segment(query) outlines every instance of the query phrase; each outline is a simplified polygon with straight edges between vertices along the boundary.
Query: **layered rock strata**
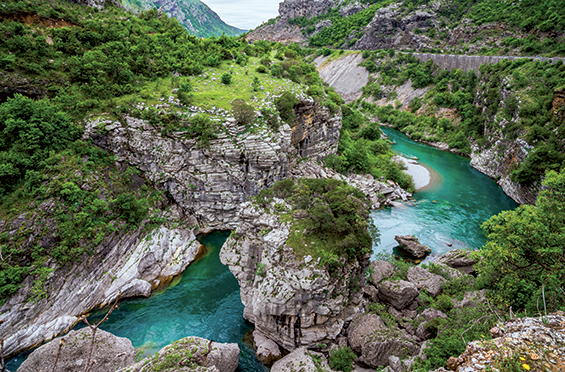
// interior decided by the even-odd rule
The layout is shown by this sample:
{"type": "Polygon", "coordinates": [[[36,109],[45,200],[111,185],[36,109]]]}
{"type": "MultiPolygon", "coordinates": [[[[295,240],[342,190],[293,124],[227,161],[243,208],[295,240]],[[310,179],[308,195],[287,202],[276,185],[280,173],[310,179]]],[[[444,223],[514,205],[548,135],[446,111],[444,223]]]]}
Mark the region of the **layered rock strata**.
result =
{"type": "Polygon", "coordinates": [[[121,291],[121,298],[142,296],[146,297],[150,295],[152,290],[170,281],[173,276],[180,274],[197,255],[201,246],[191,229],[161,227],[148,234],[144,232],[143,226],[134,232],[116,233],[99,246],[95,255],[71,266],[58,268],[56,262],[48,262],[49,266],[55,269],[50,275],[45,284],[47,297],[36,303],[28,302],[34,284],[32,275],[25,279],[20,290],[6,301],[1,308],[3,322],[0,337],[4,338],[4,352],[6,356],[48,340],[74,326],[82,315],[97,307],[111,303],[121,291]]]}
{"type": "Polygon", "coordinates": [[[290,225],[280,220],[274,209],[276,204],[285,205],[284,199],[275,199],[266,209],[251,203],[246,203],[239,212],[240,223],[234,234],[225,243],[220,254],[220,259],[230,270],[238,280],[241,287],[241,300],[245,307],[244,317],[255,324],[256,329],[267,335],[274,341],[289,351],[302,347],[312,348],[321,343],[333,342],[343,329],[345,322],[351,320],[361,309],[360,304],[362,292],[350,285],[351,280],[362,277],[369,259],[349,261],[331,273],[324,267],[319,264],[320,259],[314,260],[310,255],[300,259],[287,243],[290,233],[290,225]]]}
{"type": "Polygon", "coordinates": [[[176,204],[188,213],[197,217],[200,225],[212,228],[234,229],[237,225],[237,211],[240,204],[275,182],[287,178],[290,169],[300,157],[319,160],[336,151],[341,127],[341,117],[332,115],[312,99],[304,97],[295,108],[296,120],[291,127],[285,123],[276,134],[264,128],[252,133],[229,116],[222,124],[216,139],[211,140],[209,147],[203,146],[195,139],[187,138],[183,132],[175,132],[165,135],[142,119],[126,116],[124,122],[96,121],[88,123],[86,133],[95,144],[114,153],[119,161],[127,163],[140,169],[153,184],[169,193],[176,204]]]}
{"type": "MultiPolygon", "coordinates": [[[[60,269],[54,260],[46,264],[54,270],[45,283],[47,297],[36,303],[27,302],[34,285],[32,276],[27,278],[19,291],[1,306],[3,324],[0,335],[4,340],[4,354],[8,355],[50,339],[72,327],[81,315],[96,307],[110,303],[121,292],[121,298],[150,295],[152,290],[182,272],[198,253],[200,245],[196,240],[193,230],[233,229],[238,225],[237,212],[240,205],[263,188],[289,176],[289,169],[303,156],[317,161],[336,151],[341,125],[341,117],[332,115],[313,100],[304,98],[295,107],[296,120],[292,128],[286,124],[276,133],[266,130],[251,134],[233,119],[226,119],[223,129],[208,147],[185,137],[183,132],[163,133],[143,120],[127,116],[122,121],[94,120],[86,123],[85,138],[114,154],[118,162],[136,166],[152,184],[170,195],[170,213],[162,214],[162,218],[179,221],[184,228],[159,228],[147,234],[143,226],[133,232],[117,232],[95,248],[94,255],[84,257],[82,262],[60,269]]],[[[9,232],[22,226],[19,219],[2,228],[9,232]]]]}

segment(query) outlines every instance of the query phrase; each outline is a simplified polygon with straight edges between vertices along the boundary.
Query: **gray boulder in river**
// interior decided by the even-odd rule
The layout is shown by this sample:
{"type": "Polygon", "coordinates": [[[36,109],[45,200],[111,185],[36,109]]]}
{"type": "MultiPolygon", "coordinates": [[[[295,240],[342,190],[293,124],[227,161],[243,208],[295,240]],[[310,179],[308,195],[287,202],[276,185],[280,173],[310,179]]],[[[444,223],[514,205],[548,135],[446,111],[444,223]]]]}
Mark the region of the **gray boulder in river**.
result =
{"type": "Polygon", "coordinates": [[[431,253],[431,249],[427,246],[420,243],[416,237],[412,235],[404,235],[406,236],[396,235],[395,238],[399,245],[399,248],[402,252],[407,254],[413,258],[420,259],[424,258],[427,254],[431,253]]]}
{"type": "Polygon", "coordinates": [[[174,342],[160,350],[157,354],[147,357],[139,362],[126,368],[122,368],[117,372],[134,372],[165,371],[186,372],[190,371],[227,372],[233,372],[238,368],[240,351],[237,343],[217,343],[213,341],[198,337],[187,337],[174,342]]]}
{"type": "MultiPolygon", "coordinates": [[[[16,372],[52,371],[62,338],[65,340],[60,350],[56,365],[55,372],[72,372],[85,370],[92,339],[92,332],[89,327],[76,331],[72,331],[63,337],[57,338],[34,350],[16,372]]],[[[131,341],[126,338],[118,337],[101,329],[97,330],[90,360],[95,362],[90,372],[104,372],[113,371],[135,363],[135,352],[131,341]]]]}

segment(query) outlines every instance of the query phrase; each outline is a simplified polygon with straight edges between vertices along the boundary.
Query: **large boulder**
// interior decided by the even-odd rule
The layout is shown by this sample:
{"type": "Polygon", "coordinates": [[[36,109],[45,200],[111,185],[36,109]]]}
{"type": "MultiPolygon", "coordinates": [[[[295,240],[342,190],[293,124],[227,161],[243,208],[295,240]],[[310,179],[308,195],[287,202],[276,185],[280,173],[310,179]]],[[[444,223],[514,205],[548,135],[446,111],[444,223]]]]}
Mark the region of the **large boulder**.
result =
{"type": "MultiPolygon", "coordinates": [[[[148,357],[133,365],[119,370],[116,372],[148,372],[157,370],[164,371],[187,372],[196,370],[200,371],[217,372],[233,372],[238,368],[240,351],[237,343],[217,343],[213,341],[198,337],[186,337],[170,344],[159,351],[156,355],[148,357]]],[[[115,369],[108,369],[104,371],[112,371],[115,369]]]]}
{"type": "Polygon", "coordinates": [[[303,347],[302,347],[295,350],[274,364],[271,369],[271,372],[289,372],[293,371],[308,372],[316,372],[321,371],[332,372],[324,355],[316,352],[310,351],[303,347]]]}
{"type": "Polygon", "coordinates": [[[399,235],[394,237],[399,245],[399,249],[402,253],[406,254],[412,258],[419,259],[424,258],[427,254],[431,253],[431,249],[427,246],[420,243],[416,237],[412,235],[408,235],[402,236],[399,235]]]}
{"type": "Polygon", "coordinates": [[[376,315],[371,313],[367,313],[360,316],[353,321],[352,322],[348,330],[348,340],[350,345],[354,351],[360,353],[362,345],[366,342],[366,337],[371,334],[376,330],[386,327],[383,321],[376,315]]]}
{"type": "Polygon", "coordinates": [[[407,274],[407,278],[409,282],[413,283],[419,290],[425,289],[432,297],[436,297],[441,291],[445,281],[443,277],[432,273],[420,267],[413,267],[408,270],[407,274]]]}
{"type": "Polygon", "coordinates": [[[281,352],[279,346],[260,331],[254,329],[253,336],[253,342],[256,349],[256,355],[259,361],[266,365],[270,365],[274,362],[281,358],[281,352]]]}
{"type": "Polygon", "coordinates": [[[375,285],[378,285],[382,280],[391,277],[394,272],[394,268],[392,264],[388,262],[384,261],[372,261],[370,264],[370,272],[369,281],[375,285]]]}
{"type": "Polygon", "coordinates": [[[439,310],[431,308],[427,308],[419,317],[419,319],[424,321],[417,327],[416,334],[420,339],[425,340],[433,337],[437,334],[438,330],[438,324],[437,319],[446,319],[447,315],[439,310]]]}
{"type": "Polygon", "coordinates": [[[419,294],[417,287],[411,282],[400,280],[382,281],[378,286],[379,292],[378,296],[380,300],[389,304],[390,304],[399,310],[401,310],[409,306],[416,298],[419,294]]]}
{"type": "Polygon", "coordinates": [[[466,274],[474,274],[475,272],[474,266],[476,262],[471,256],[471,251],[457,249],[448,252],[439,257],[436,263],[441,263],[446,265],[452,268],[457,269],[461,271],[466,274]]]}
{"type": "Polygon", "coordinates": [[[391,356],[396,356],[402,358],[410,355],[414,355],[419,351],[419,347],[415,344],[411,337],[403,331],[395,327],[385,326],[378,316],[371,314],[364,314],[353,320],[348,329],[349,334],[348,339],[351,346],[354,350],[361,354],[360,361],[373,368],[377,368],[380,366],[388,366],[391,356]]]}
{"type": "MultiPolygon", "coordinates": [[[[72,331],[63,337],[57,338],[34,350],[16,371],[21,372],[52,371],[62,338],[64,339],[54,371],[59,372],[72,372],[85,370],[92,339],[92,332],[90,328],[86,328],[76,331],[72,331]]],[[[102,330],[97,330],[90,361],[95,362],[90,372],[101,372],[114,371],[135,363],[135,352],[132,343],[129,339],[116,336],[102,330]]]]}

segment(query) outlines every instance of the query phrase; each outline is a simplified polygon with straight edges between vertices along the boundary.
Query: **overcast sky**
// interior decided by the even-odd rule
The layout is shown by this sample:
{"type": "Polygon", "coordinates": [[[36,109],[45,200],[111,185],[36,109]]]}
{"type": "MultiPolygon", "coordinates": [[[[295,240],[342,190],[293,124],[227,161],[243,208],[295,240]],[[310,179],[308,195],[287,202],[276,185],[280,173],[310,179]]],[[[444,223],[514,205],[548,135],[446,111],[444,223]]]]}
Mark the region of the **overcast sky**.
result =
{"type": "Polygon", "coordinates": [[[228,24],[243,29],[252,29],[271,18],[278,16],[278,4],[284,0],[201,0],[219,15],[222,20],[228,24]]]}

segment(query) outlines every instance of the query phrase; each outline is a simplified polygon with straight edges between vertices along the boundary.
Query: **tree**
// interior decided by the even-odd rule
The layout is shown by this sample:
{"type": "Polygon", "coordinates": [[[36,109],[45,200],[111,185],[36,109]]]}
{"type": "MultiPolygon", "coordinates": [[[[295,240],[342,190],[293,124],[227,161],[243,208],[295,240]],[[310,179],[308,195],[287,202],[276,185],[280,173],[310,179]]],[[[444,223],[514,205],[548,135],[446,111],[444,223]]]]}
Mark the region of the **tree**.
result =
{"type": "Polygon", "coordinates": [[[35,101],[17,93],[13,99],[9,99],[4,104],[0,105],[0,194],[10,191],[26,177],[35,177],[33,172],[40,169],[42,161],[49,157],[49,152],[53,150],[57,151],[62,150],[71,142],[77,139],[81,133],[80,129],[71,122],[69,117],[46,99],[35,101]]]}
{"type": "Polygon", "coordinates": [[[482,257],[479,262],[478,270],[485,284],[493,290],[494,296],[498,301],[515,309],[525,309],[529,312],[538,312],[545,304],[549,310],[565,309],[565,248],[563,244],[565,240],[565,169],[560,172],[549,171],[543,184],[547,189],[540,192],[535,206],[523,205],[512,211],[506,211],[492,217],[481,226],[487,234],[488,241],[480,253],[482,257]]]}

